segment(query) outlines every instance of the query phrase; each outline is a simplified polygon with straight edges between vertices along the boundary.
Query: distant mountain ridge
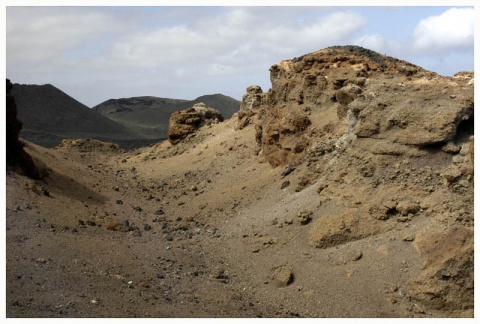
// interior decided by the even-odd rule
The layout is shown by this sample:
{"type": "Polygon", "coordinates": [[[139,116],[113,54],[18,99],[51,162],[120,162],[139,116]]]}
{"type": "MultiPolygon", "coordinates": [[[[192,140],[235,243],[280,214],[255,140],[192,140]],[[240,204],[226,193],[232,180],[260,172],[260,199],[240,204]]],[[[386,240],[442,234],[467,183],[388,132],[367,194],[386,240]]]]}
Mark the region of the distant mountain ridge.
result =
{"type": "Polygon", "coordinates": [[[145,96],[126,98],[110,99],[92,108],[93,110],[147,138],[154,139],[166,139],[167,135],[169,120],[172,113],[176,111],[192,107],[194,104],[202,102],[208,106],[219,110],[226,119],[230,118],[233,114],[239,110],[240,105],[240,101],[230,97],[220,94],[213,94],[199,97],[193,100],[174,99],[149,96],[145,96]]]}
{"type": "Polygon", "coordinates": [[[117,123],[84,105],[57,88],[50,84],[42,85],[36,85],[14,84],[12,90],[17,106],[18,118],[23,124],[20,137],[39,145],[46,147],[53,147],[59,144],[64,138],[90,138],[117,143],[125,148],[131,148],[144,144],[147,139],[122,125],[117,123]]]}
{"type": "Polygon", "coordinates": [[[191,107],[196,103],[202,102],[220,111],[226,120],[239,110],[240,102],[230,97],[221,94],[205,95],[192,100],[175,99],[146,96],[128,98],[110,99],[96,106],[91,109],[73,98],[51,84],[39,85],[13,84],[12,94],[16,101],[18,113],[18,118],[23,124],[20,137],[39,145],[50,148],[60,144],[63,139],[70,138],[88,138],[117,143],[127,150],[148,145],[167,138],[168,125],[170,117],[173,112],[191,107]]]}

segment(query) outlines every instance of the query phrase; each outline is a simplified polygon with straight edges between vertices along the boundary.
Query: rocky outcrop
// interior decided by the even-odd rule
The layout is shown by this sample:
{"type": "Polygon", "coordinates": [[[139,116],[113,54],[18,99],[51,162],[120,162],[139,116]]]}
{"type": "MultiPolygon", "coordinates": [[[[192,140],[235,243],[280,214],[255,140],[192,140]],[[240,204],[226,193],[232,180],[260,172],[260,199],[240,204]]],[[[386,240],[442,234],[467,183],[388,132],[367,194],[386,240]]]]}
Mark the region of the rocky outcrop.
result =
{"type": "Polygon", "coordinates": [[[239,116],[239,129],[253,123],[260,150],[260,157],[275,167],[284,166],[298,174],[302,172],[296,192],[315,185],[319,196],[319,208],[312,216],[308,232],[308,244],[319,249],[327,249],[395,230],[409,228],[410,224],[417,224],[416,236],[407,239],[427,260],[420,274],[410,278],[404,283],[408,290],[406,299],[416,305],[421,304],[428,309],[446,311],[457,316],[473,316],[473,233],[474,213],[473,209],[474,167],[474,76],[472,72],[461,72],[452,77],[444,77],[404,61],[355,46],[341,46],[328,48],[274,65],[270,69],[271,88],[265,94],[257,87],[249,87],[242,103],[243,111],[239,116]]]}
{"type": "Polygon", "coordinates": [[[6,79],[6,158],[7,168],[11,168],[20,172],[34,179],[42,179],[47,175],[45,170],[36,166],[32,158],[24,150],[24,143],[20,141],[19,134],[22,128],[22,123],[17,118],[17,109],[15,99],[11,94],[11,91],[13,86],[10,80],[6,79]]]}
{"type": "Polygon", "coordinates": [[[190,108],[183,110],[174,112],[171,116],[169,121],[168,138],[169,142],[174,145],[178,143],[189,135],[193,133],[202,126],[214,123],[222,122],[224,119],[222,115],[218,110],[208,107],[202,103],[197,103],[190,108]]]}
{"type": "Polygon", "coordinates": [[[238,121],[236,129],[242,129],[249,125],[253,122],[253,117],[257,114],[259,109],[264,103],[265,95],[262,91],[261,87],[257,85],[253,85],[246,88],[246,93],[243,97],[240,105],[240,109],[237,115],[238,121]]]}
{"type": "Polygon", "coordinates": [[[459,141],[459,137],[473,135],[473,84],[469,73],[462,73],[453,78],[442,77],[412,64],[356,46],[344,46],[325,49],[274,65],[270,69],[271,89],[266,93],[259,93],[259,87],[249,87],[242,103],[245,111],[258,110],[254,121],[258,141],[268,162],[275,166],[292,164],[313,144],[322,139],[340,138],[347,135],[353,138],[370,138],[397,146],[401,150],[404,145],[423,148],[459,141]]]}

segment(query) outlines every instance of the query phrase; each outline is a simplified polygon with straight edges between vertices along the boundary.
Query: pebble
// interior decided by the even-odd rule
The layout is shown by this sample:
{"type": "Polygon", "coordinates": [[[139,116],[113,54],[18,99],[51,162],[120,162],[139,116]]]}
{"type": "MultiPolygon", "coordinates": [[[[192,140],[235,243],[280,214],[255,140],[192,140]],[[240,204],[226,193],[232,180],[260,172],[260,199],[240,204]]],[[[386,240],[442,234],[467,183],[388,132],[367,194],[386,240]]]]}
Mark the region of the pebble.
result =
{"type": "Polygon", "coordinates": [[[363,256],[363,253],[360,251],[355,251],[351,253],[350,258],[352,261],[356,261],[360,260],[363,256]]]}

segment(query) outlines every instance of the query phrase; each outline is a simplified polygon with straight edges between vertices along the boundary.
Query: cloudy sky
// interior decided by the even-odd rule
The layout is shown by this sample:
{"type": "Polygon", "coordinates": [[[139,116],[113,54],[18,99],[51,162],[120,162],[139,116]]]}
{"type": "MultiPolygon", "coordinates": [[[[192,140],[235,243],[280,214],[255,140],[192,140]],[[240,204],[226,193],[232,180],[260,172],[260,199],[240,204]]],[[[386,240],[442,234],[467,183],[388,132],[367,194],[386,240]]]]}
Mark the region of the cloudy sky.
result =
{"type": "MultiPolygon", "coordinates": [[[[248,85],[259,84],[266,92],[270,87],[268,68],[273,64],[330,46],[355,44],[408,61],[443,75],[451,75],[462,70],[474,70],[474,14],[474,6],[384,7],[359,7],[291,6],[284,7],[246,6],[235,7],[201,6],[140,6],[81,6],[6,7],[6,76],[15,83],[32,84],[52,84],[91,108],[107,99],[147,95],[183,99],[192,99],[205,94],[221,93],[240,100],[248,85]]],[[[455,3],[466,4],[461,1],[450,1],[455,3]]]]}

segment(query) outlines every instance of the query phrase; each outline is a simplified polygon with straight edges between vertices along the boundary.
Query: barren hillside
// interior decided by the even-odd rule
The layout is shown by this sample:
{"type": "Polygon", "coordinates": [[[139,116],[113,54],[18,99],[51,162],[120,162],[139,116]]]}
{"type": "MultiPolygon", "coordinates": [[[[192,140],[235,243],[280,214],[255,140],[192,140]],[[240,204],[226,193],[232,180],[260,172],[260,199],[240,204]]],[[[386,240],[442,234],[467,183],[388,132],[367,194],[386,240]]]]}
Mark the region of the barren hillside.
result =
{"type": "Polygon", "coordinates": [[[94,110],[106,117],[138,133],[145,137],[159,141],[167,138],[168,126],[170,115],[176,111],[191,107],[197,103],[203,103],[220,111],[225,118],[230,118],[239,108],[239,102],[233,98],[220,94],[215,94],[211,95],[205,95],[192,100],[186,100],[163,98],[149,96],[145,97],[139,97],[115,99],[108,100],[92,108],[94,110]]]}
{"type": "Polygon", "coordinates": [[[52,85],[35,85],[13,84],[12,94],[15,98],[17,107],[19,120],[24,124],[20,136],[25,139],[42,146],[51,148],[61,143],[62,139],[69,138],[91,138],[118,143],[127,148],[143,146],[151,143],[148,138],[109,119],[87,107],[52,85]]]}
{"type": "Polygon", "coordinates": [[[51,150],[26,142],[25,150],[49,175],[42,180],[33,180],[11,166],[7,171],[6,239],[7,243],[6,296],[7,317],[473,317],[473,227],[474,223],[473,198],[473,73],[462,72],[453,77],[443,77],[403,61],[357,47],[331,47],[271,66],[272,88],[265,92],[257,86],[248,87],[238,113],[222,123],[206,125],[174,145],[167,141],[126,153],[116,145],[92,140],[66,140],[51,150]]]}

